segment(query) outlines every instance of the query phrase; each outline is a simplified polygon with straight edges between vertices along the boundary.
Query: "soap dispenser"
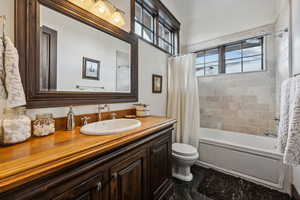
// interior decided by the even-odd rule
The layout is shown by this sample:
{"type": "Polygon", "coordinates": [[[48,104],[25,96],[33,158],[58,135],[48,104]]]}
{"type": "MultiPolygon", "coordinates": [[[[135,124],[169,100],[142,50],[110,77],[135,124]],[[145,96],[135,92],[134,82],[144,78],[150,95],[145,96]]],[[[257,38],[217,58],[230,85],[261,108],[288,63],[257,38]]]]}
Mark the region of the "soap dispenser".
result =
{"type": "Polygon", "coordinates": [[[73,111],[73,107],[71,105],[68,113],[67,116],[67,130],[74,130],[76,125],[75,122],[75,115],[73,111]]]}

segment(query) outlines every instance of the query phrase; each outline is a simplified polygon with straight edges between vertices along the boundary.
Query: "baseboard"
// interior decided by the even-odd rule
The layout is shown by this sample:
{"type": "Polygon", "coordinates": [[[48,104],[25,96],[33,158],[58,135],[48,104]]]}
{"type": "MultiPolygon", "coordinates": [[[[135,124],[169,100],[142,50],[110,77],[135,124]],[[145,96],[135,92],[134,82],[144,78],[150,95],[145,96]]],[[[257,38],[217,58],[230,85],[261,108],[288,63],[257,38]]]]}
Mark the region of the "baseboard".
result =
{"type": "Polygon", "coordinates": [[[298,192],[294,185],[292,185],[292,200],[300,200],[300,196],[299,191],[298,192]]]}

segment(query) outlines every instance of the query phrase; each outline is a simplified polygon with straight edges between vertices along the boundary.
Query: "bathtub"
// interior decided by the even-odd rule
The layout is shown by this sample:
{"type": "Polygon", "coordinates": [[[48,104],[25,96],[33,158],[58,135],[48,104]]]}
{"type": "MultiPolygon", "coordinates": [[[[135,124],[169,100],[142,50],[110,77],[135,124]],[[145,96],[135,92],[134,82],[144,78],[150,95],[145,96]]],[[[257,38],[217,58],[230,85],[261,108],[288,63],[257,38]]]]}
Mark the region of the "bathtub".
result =
{"type": "Polygon", "coordinates": [[[213,129],[201,128],[200,132],[199,155],[199,160],[195,163],[203,167],[210,168],[254,182],[282,192],[289,193],[290,189],[291,169],[282,163],[283,155],[276,150],[276,138],[259,136],[213,129]]]}

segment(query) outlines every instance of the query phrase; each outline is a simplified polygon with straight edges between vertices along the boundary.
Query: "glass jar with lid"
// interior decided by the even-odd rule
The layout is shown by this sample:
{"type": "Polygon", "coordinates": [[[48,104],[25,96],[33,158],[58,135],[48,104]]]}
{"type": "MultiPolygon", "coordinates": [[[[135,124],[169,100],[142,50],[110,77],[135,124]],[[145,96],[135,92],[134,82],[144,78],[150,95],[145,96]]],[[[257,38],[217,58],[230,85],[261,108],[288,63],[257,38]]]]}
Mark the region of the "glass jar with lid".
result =
{"type": "Polygon", "coordinates": [[[36,116],[37,119],[33,122],[33,135],[36,136],[40,137],[49,135],[55,132],[55,121],[52,114],[41,114],[36,116]]]}
{"type": "Polygon", "coordinates": [[[19,108],[5,109],[4,112],[4,116],[0,122],[0,144],[3,145],[9,145],[18,143],[23,142],[30,138],[31,136],[31,119],[25,114],[26,108],[24,107],[17,107],[19,108]]]}

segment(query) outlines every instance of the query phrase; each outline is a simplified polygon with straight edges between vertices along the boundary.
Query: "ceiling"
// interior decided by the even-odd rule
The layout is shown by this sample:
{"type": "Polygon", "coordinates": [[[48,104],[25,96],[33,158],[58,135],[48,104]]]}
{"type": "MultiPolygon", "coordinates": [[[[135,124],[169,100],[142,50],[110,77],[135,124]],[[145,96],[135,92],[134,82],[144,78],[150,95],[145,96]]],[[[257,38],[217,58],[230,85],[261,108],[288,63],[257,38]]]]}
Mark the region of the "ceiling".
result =
{"type": "Polygon", "coordinates": [[[176,16],[182,22],[182,42],[185,44],[194,44],[192,43],[208,40],[228,34],[242,31],[259,26],[274,23],[275,21],[281,6],[285,0],[161,0],[176,16]]]}

